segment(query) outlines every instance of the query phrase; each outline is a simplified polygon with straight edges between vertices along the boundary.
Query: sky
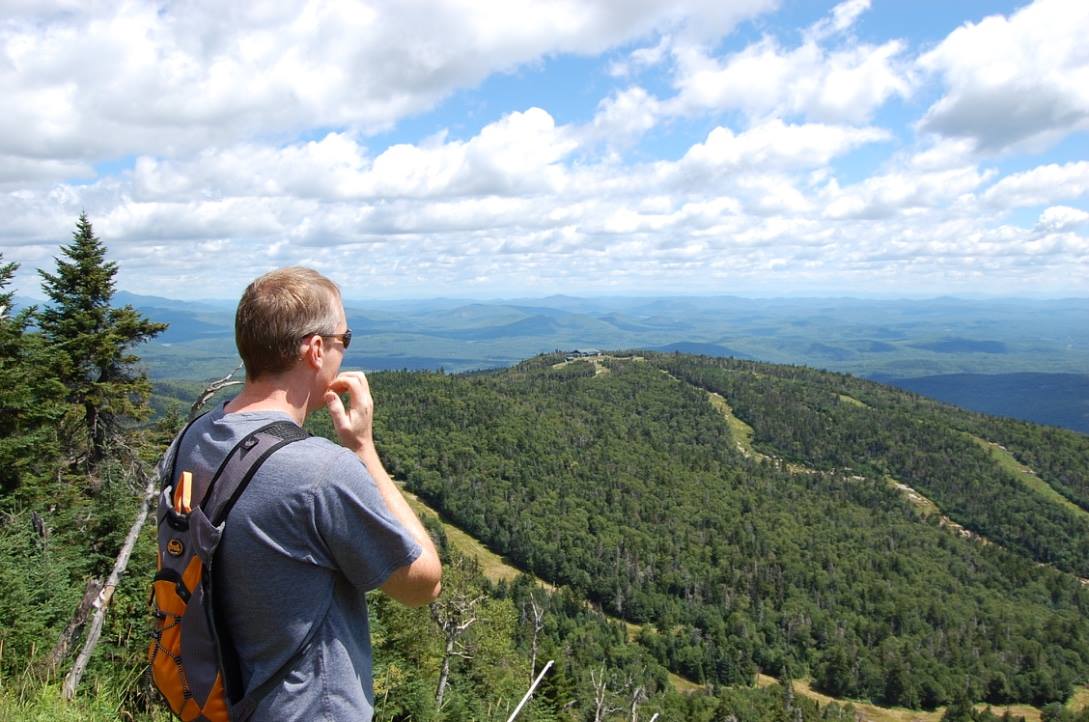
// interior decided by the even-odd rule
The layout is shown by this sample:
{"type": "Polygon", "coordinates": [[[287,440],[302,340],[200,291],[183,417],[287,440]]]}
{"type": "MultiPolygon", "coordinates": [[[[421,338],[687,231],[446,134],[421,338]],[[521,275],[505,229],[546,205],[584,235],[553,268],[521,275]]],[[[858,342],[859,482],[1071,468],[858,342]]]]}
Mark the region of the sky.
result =
{"type": "Polygon", "coordinates": [[[553,0],[259,3],[7,0],[0,9],[0,249],[4,261],[20,262],[15,291],[40,297],[37,268],[50,269],[84,209],[118,266],[117,285],[128,291],[183,299],[236,297],[252,278],[277,266],[313,266],[341,284],[347,298],[493,297],[567,295],[1089,296],[1089,1],[1039,0],[1030,4],[973,0],[847,0],[838,4],[808,0],[553,0]]]}

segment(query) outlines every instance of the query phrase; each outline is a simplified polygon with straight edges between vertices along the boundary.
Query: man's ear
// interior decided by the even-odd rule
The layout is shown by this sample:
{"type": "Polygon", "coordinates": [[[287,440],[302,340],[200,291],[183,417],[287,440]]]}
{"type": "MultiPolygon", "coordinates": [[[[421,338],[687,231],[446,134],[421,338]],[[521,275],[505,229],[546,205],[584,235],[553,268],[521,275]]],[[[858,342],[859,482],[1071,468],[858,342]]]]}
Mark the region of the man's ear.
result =
{"type": "Polygon", "coordinates": [[[302,358],[309,367],[315,370],[320,370],[324,362],[324,339],[319,335],[315,335],[309,337],[302,354],[302,358]]]}

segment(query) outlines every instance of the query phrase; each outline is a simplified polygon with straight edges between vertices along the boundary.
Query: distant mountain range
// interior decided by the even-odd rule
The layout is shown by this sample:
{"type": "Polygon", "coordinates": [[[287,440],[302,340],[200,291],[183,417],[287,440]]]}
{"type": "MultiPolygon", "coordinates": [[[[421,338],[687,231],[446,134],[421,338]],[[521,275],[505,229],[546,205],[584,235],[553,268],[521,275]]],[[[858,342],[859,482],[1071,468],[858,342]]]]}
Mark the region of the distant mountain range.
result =
{"type": "MultiPolygon", "coordinates": [[[[485,301],[458,299],[346,301],[349,323],[356,335],[346,363],[366,369],[443,369],[449,372],[507,367],[531,355],[558,349],[643,349],[804,365],[876,379],[968,408],[1089,431],[1089,300],[968,299],[884,300],[843,298],[629,297],[581,298],[560,295],[543,298],[485,301]]],[[[133,305],[151,318],[171,325],[166,333],[139,351],[156,379],[202,379],[224,375],[238,364],[233,342],[234,301],[184,301],[119,292],[114,302],[133,305]]],[[[16,306],[38,301],[17,297],[16,306]]]]}

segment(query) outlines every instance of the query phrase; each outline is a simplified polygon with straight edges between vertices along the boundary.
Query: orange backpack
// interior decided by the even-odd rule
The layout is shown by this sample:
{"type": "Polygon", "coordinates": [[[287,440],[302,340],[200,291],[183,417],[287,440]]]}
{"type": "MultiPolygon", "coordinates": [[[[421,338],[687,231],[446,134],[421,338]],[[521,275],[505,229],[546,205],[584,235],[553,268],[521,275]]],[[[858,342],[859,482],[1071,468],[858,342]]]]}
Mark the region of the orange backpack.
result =
{"type": "Polygon", "coordinates": [[[250,716],[261,698],[278,683],[302,651],[301,647],[278,673],[247,695],[242,694],[237,661],[226,626],[217,624],[218,616],[212,584],[215,555],[228,515],[261,464],[281,446],[307,437],[307,433],[291,422],[278,420],[250,434],[233,448],[205,488],[195,488],[191,472],[177,472],[177,452],[187,428],[175,439],[159,467],[164,486],[157,510],[158,533],[158,561],[150,598],[154,624],[148,655],[154,684],[164,696],[172,712],[185,722],[239,722],[250,716]]]}

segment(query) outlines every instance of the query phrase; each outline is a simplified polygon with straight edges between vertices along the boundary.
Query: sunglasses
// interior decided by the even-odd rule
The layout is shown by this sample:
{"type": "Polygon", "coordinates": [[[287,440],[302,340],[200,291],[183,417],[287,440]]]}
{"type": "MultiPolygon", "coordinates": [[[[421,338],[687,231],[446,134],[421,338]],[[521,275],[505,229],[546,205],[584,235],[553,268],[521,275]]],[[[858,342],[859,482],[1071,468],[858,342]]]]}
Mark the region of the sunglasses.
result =
{"type": "Polygon", "coordinates": [[[352,337],[352,332],[350,328],[343,333],[337,334],[323,334],[315,332],[307,334],[300,338],[304,339],[313,336],[319,336],[323,338],[337,338],[341,339],[345,350],[349,349],[352,337]]]}

